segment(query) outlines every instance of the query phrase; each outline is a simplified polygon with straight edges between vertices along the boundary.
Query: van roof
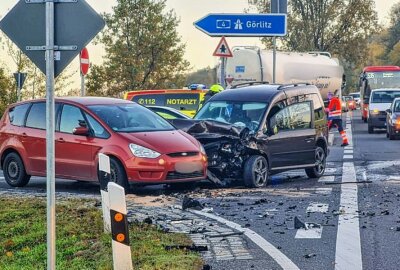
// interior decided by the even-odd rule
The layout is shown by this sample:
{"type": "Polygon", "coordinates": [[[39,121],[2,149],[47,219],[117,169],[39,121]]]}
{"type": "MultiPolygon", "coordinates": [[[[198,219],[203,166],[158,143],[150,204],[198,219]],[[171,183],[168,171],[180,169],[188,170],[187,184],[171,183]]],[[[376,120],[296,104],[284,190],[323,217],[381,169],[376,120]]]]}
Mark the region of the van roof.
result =
{"type": "Polygon", "coordinates": [[[400,88],[382,88],[378,89],[374,89],[370,92],[385,91],[400,91],[400,88]]]}
{"type": "Polygon", "coordinates": [[[242,101],[255,102],[260,101],[269,102],[276,96],[281,93],[290,94],[295,91],[299,91],[302,93],[306,91],[309,93],[319,93],[318,88],[312,85],[306,85],[304,84],[300,85],[294,84],[288,85],[272,84],[270,85],[266,84],[261,85],[255,85],[232,89],[227,89],[212,97],[210,100],[215,101],[242,101]]]}

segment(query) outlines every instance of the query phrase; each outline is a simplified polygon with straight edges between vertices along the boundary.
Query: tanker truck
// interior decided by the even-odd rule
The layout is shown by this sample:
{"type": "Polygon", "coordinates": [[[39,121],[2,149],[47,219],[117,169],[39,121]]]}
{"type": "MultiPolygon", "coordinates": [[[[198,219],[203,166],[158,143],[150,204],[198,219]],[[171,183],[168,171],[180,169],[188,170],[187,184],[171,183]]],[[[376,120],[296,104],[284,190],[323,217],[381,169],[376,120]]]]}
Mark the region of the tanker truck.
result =
{"type": "MultiPolygon", "coordinates": [[[[338,60],[326,52],[310,52],[306,53],[290,52],[277,52],[276,59],[276,84],[305,83],[309,83],[318,87],[324,101],[327,101],[328,92],[336,93],[341,96],[341,91],[344,81],[344,71],[338,60]]],[[[273,51],[263,50],[257,47],[234,47],[232,51],[233,57],[225,59],[225,79],[227,83],[227,89],[238,84],[265,81],[272,83],[273,69],[273,51]]]]}

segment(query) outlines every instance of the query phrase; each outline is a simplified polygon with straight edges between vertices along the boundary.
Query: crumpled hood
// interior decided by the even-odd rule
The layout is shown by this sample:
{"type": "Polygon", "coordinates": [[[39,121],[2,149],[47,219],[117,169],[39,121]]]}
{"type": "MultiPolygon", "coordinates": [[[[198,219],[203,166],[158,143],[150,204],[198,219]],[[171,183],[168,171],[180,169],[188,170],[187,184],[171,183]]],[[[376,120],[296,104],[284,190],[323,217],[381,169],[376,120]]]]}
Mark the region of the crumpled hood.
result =
{"type": "Polygon", "coordinates": [[[216,121],[208,120],[203,120],[181,119],[175,119],[170,121],[176,127],[181,130],[197,138],[201,137],[218,138],[222,136],[227,136],[231,137],[240,138],[242,133],[246,128],[237,127],[230,124],[227,124],[216,121]]]}

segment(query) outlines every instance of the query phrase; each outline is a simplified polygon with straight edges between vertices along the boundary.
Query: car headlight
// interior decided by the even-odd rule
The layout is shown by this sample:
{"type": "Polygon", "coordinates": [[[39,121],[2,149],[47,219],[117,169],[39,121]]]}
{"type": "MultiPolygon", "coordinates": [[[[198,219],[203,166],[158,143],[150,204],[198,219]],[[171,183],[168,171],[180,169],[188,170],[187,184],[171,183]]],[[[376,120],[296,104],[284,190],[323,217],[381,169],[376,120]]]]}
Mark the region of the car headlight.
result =
{"type": "Polygon", "coordinates": [[[160,156],[161,154],[155,151],[139,145],[134,144],[130,144],[129,146],[132,153],[135,157],[145,158],[154,159],[160,156]]]}
{"type": "Polygon", "coordinates": [[[370,110],[370,114],[379,114],[379,110],[377,109],[373,109],[375,110],[370,110]]]}

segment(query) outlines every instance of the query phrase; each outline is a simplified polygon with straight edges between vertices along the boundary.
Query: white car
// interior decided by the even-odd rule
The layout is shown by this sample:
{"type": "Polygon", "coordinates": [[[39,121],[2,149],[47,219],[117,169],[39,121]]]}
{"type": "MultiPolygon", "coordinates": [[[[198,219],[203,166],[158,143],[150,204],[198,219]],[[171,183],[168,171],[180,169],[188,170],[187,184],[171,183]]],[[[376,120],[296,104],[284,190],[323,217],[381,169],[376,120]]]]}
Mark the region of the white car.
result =
{"type": "Polygon", "coordinates": [[[386,128],[386,119],[387,111],[390,107],[394,99],[400,97],[400,88],[396,89],[376,89],[372,90],[370,97],[369,103],[368,122],[368,133],[373,133],[375,128],[386,128]]]}
{"type": "Polygon", "coordinates": [[[355,101],[358,107],[360,104],[360,100],[361,102],[360,97],[360,92],[353,92],[355,93],[350,93],[349,96],[352,96],[355,101]]]}

